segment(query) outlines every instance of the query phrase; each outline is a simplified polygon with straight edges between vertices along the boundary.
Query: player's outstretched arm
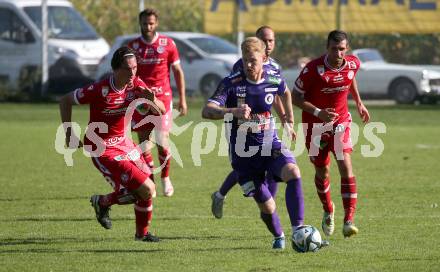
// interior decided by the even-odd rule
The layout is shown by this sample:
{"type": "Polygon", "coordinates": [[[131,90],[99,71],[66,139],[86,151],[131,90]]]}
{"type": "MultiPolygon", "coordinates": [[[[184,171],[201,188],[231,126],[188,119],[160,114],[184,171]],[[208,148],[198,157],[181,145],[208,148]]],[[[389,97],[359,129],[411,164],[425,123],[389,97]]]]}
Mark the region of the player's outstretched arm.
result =
{"type": "Polygon", "coordinates": [[[274,101],[273,106],[279,118],[281,123],[284,125],[284,124],[286,121],[286,115],[284,107],[280,97],[278,95],[276,96],[274,101]]]}
{"type": "Polygon", "coordinates": [[[179,92],[179,102],[178,109],[180,113],[180,116],[183,116],[187,114],[187,107],[186,98],[185,83],[184,74],[180,64],[174,64],[173,66],[172,64],[172,69],[174,76],[178,92],[179,92]]]}
{"type": "Polygon", "coordinates": [[[358,89],[356,78],[353,78],[352,84],[350,88],[350,92],[354,100],[359,114],[363,122],[365,123],[369,122],[370,118],[369,112],[363,103],[360,96],[358,89]]]}
{"type": "Polygon", "coordinates": [[[59,104],[60,108],[60,114],[62,123],[65,128],[66,136],[65,142],[67,147],[72,148],[82,147],[82,143],[80,140],[74,141],[76,140],[71,139],[71,137],[78,137],[73,133],[72,132],[71,120],[72,112],[72,105],[76,104],[74,96],[75,94],[74,92],[70,92],[62,97],[59,104]],[[71,146],[70,143],[78,143],[78,146],[71,146]]]}
{"type": "Polygon", "coordinates": [[[242,104],[241,107],[235,108],[228,108],[222,107],[214,103],[210,102],[208,102],[204,107],[202,110],[202,117],[208,119],[216,120],[221,119],[223,119],[225,114],[229,113],[233,114],[233,116],[239,119],[249,119],[250,117],[251,108],[246,104],[242,104]]]}
{"type": "Polygon", "coordinates": [[[281,97],[281,101],[284,109],[285,111],[285,124],[284,128],[291,137],[291,141],[296,139],[296,134],[294,130],[293,129],[294,123],[294,119],[292,105],[292,99],[290,90],[286,87],[286,89],[284,93],[281,97]]]}

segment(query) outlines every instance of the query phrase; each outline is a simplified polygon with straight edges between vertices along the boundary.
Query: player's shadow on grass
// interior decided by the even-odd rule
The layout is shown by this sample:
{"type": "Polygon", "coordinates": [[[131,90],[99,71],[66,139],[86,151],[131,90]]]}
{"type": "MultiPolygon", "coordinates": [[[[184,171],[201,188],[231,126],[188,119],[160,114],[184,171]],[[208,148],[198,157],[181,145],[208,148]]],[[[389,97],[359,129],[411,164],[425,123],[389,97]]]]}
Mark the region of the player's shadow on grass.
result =
{"type": "Polygon", "coordinates": [[[68,250],[60,249],[44,249],[33,248],[29,249],[20,249],[4,250],[0,250],[0,255],[4,254],[8,254],[39,253],[48,254],[53,253],[53,254],[68,253],[89,253],[106,254],[110,253],[114,254],[119,253],[124,253],[124,254],[128,253],[132,254],[133,253],[139,253],[146,254],[144,253],[162,252],[167,250],[159,249],[72,249],[68,250]]]}
{"type": "Polygon", "coordinates": [[[106,241],[105,239],[99,238],[95,238],[79,239],[75,237],[63,237],[59,238],[27,238],[19,239],[11,238],[1,239],[0,242],[0,246],[5,246],[28,245],[52,245],[57,244],[76,243],[80,243],[99,242],[106,241]]]}
{"type": "Polygon", "coordinates": [[[32,201],[36,200],[41,201],[47,200],[50,201],[54,200],[57,201],[61,201],[80,200],[85,200],[89,199],[86,197],[80,196],[77,196],[73,197],[39,197],[19,198],[0,198],[0,202],[7,202],[26,201],[32,201]]]}
{"type": "MultiPolygon", "coordinates": [[[[20,218],[5,219],[1,219],[0,222],[77,222],[92,221],[96,221],[96,218],[92,217],[78,218],[65,217],[67,218],[51,217],[47,218],[41,217],[18,217],[20,218]]],[[[111,221],[128,221],[133,220],[133,217],[116,217],[111,219],[113,220],[111,221]]]]}

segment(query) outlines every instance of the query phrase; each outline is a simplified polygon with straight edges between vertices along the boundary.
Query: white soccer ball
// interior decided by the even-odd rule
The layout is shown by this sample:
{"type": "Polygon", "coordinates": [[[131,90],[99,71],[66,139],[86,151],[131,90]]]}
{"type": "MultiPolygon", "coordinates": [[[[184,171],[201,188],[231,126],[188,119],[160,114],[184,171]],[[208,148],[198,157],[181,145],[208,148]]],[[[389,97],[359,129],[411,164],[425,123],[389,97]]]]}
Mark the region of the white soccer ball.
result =
{"type": "Polygon", "coordinates": [[[320,233],[317,228],[310,225],[305,225],[296,229],[293,234],[292,239],[292,245],[294,249],[300,252],[316,252],[321,248],[322,244],[322,239],[320,233]]]}

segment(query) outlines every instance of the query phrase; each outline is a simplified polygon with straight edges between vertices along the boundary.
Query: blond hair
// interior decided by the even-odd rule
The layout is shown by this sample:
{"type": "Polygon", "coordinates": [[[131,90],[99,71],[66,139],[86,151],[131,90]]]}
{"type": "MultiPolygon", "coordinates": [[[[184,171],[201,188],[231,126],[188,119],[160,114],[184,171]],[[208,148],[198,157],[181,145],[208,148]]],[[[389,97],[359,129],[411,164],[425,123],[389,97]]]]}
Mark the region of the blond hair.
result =
{"type": "Polygon", "coordinates": [[[265,49],[266,47],[263,41],[256,37],[248,37],[242,42],[241,47],[242,53],[245,54],[249,53],[256,52],[263,54],[265,54],[265,49]]]}

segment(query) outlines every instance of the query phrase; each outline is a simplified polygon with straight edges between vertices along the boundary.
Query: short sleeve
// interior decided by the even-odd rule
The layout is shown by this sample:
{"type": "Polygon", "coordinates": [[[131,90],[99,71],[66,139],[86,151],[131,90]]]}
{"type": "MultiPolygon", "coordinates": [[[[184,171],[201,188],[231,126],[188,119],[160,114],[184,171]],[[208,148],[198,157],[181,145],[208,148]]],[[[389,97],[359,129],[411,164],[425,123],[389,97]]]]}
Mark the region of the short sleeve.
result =
{"type": "Polygon", "coordinates": [[[277,94],[280,96],[284,95],[284,94],[287,90],[287,86],[285,80],[280,76],[281,81],[280,82],[279,86],[278,87],[277,94]]]}
{"type": "Polygon", "coordinates": [[[310,89],[313,83],[313,72],[310,65],[306,65],[302,70],[299,75],[295,81],[294,86],[295,90],[303,94],[308,90],[310,89]]]}
{"type": "Polygon", "coordinates": [[[215,92],[212,96],[212,97],[208,99],[208,102],[211,102],[216,104],[219,106],[225,106],[228,96],[228,89],[227,78],[225,78],[219,83],[217,88],[215,92]]]}
{"type": "Polygon", "coordinates": [[[230,73],[231,75],[236,73],[239,72],[243,71],[243,63],[242,59],[239,59],[238,61],[234,63],[231,73],[230,73]]]}
{"type": "Polygon", "coordinates": [[[170,41],[168,59],[168,64],[169,62],[171,66],[172,65],[179,64],[180,63],[180,59],[176,44],[174,42],[171,38],[170,41]]]}
{"type": "Polygon", "coordinates": [[[86,86],[82,88],[79,88],[74,91],[74,99],[77,104],[89,104],[96,100],[98,92],[99,92],[98,88],[95,84],[91,84],[86,86]]]}

